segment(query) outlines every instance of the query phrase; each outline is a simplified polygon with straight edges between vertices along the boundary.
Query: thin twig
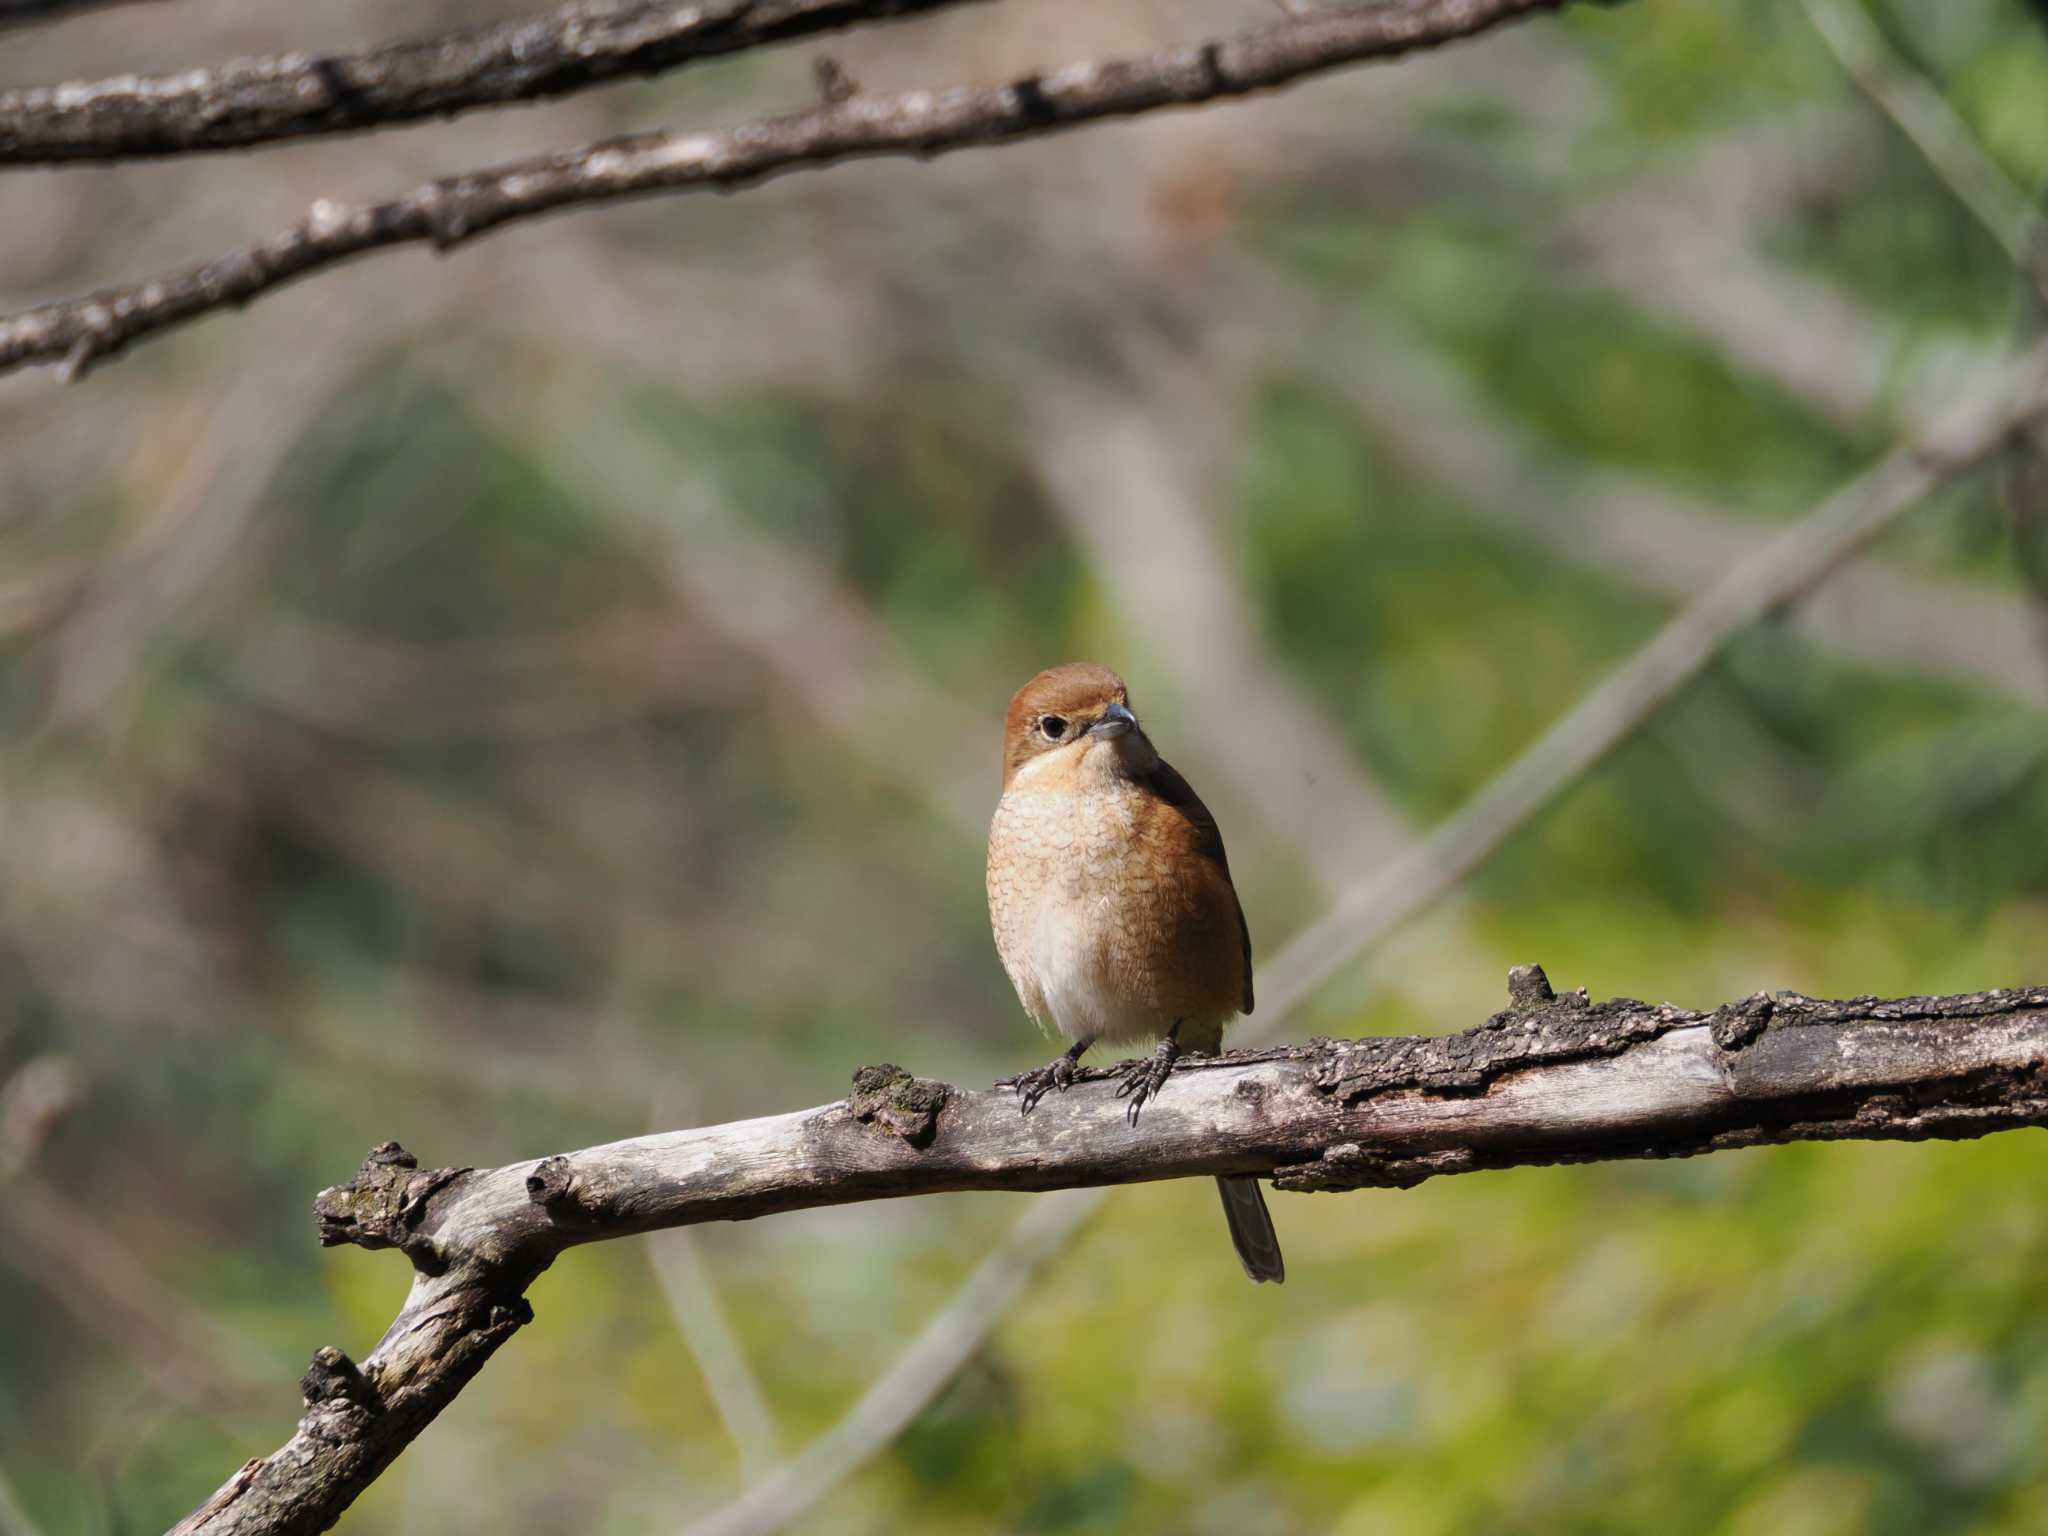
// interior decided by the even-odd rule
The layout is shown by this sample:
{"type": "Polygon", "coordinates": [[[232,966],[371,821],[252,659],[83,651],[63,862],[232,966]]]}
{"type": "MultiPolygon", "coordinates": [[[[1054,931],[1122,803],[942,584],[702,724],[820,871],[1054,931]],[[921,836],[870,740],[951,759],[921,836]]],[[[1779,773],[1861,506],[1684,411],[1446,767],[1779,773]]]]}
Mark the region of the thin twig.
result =
{"type": "MultiPolygon", "coordinates": [[[[1334,327],[1323,317],[1304,320],[1299,332],[1337,342],[1304,357],[1307,372],[1352,407],[1383,452],[1448,491],[1451,508],[1481,525],[1629,590],[1680,600],[1698,591],[1701,581],[1743,559],[1759,535],[1757,522],[1640,474],[1573,463],[1490,406],[1453,366],[1387,325],[1334,327]]],[[[1865,556],[1847,564],[1790,617],[1789,628],[1821,651],[1860,666],[1925,677],[2048,710],[2048,681],[2026,601],[1980,582],[1916,573],[1865,556]]]]}
{"type": "MultiPolygon", "coordinates": [[[[738,1452],[742,1482],[752,1482],[783,1455],[783,1440],[774,1412],[722,1305],[718,1283],[689,1228],[679,1228],[654,1235],[646,1246],[647,1259],[685,1345],[696,1362],[714,1404],[738,1452]]],[[[660,1095],[654,1107],[654,1123],[674,1123],[676,1105],[660,1095]]]]}
{"type": "Polygon", "coordinates": [[[798,1457],[751,1484],[742,1496],[689,1527],[686,1536],[735,1536],[778,1531],[797,1520],[907,1428],[928,1405],[940,1387],[959,1373],[980,1351],[995,1320],[1007,1315],[1025,1294],[1041,1266],[1065,1247],[1107,1199],[1108,1189],[1074,1189],[1041,1196],[1016,1221],[1002,1245],[987,1255],[886,1371],[839,1420],[808,1443],[798,1457]]]}
{"type": "Polygon", "coordinates": [[[550,12],[448,33],[400,39],[352,54],[283,54],[157,77],[128,76],[0,92],[0,165],[94,162],[242,148],[313,136],[365,131],[493,106],[545,99],[814,34],[952,7],[968,0],[714,0],[696,6],[650,0],[579,0],[550,12]]]}
{"type": "Polygon", "coordinates": [[[717,1285],[691,1232],[681,1229],[656,1235],[647,1246],[648,1259],[678,1329],[699,1370],[738,1453],[742,1482],[757,1479],[783,1455],[782,1439],[774,1415],[720,1302],[717,1285]]]}
{"type": "Polygon", "coordinates": [[[1850,77],[1914,144],[1943,183],[2002,247],[2016,268],[2038,288],[2048,293],[2048,222],[1988,156],[1967,125],[1931,81],[1898,51],[1862,7],[1843,0],[1802,0],[1809,20],[1850,77]]]}
{"type": "Polygon", "coordinates": [[[1127,59],[1078,63],[999,86],[869,95],[723,130],[643,135],[436,181],[388,203],[351,205],[321,200],[297,226],[254,245],[150,280],[24,311],[0,320],[0,372],[39,362],[60,362],[67,379],[145,336],[222,307],[240,305],[293,280],[369,252],[422,242],[446,250],[509,223],[565,208],[657,193],[732,189],[787,172],[858,158],[934,155],[1035,137],[1110,118],[1205,103],[1278,87],[1343,66],[1444,45],[1564,4],[1566,0],[1399,0],[1392,4],[1283,22],[1201,44],[1178,46],[1127,59]]]}
{"type": "MultiPolygon", "coordinates": [[[[1238,1039],[1270,1038],[1327,978],[1415,918],[1658,712],[1754,618],[1804,594],[1915,502],[1931,485],[1964,472],[1993,453],[2014,425],[2048,408],[2048,348],[2031,353],[1982,400],[1965,404],[1921,446],[1902,447],[1803,516],[1717,582],[1433,833],[1374,877],[1362,881],[1324,918],[1297,935],[1264,970],[1260,1013],[1239,1030],[1238,1039]]],[[[685,1536],[772,1536],[812,1508],[884,1446],[930,1401],[994,1328],[1009,1302],[969,1316],[957,1296],[835,1425],[777,1471],[686,1531],[685,1536]],[[948,1343],[942,1351],[933,1341],[943,1325],[948,1343]]],[[[1044,1260],[1042,1233],[1026,1234],[1022,1221],[976,1274],[1044,1260]]],[[[1075,1232],[1106,1195],[1092,1190],[1069,1197],[1065,1232],[1075,1232]]]]}

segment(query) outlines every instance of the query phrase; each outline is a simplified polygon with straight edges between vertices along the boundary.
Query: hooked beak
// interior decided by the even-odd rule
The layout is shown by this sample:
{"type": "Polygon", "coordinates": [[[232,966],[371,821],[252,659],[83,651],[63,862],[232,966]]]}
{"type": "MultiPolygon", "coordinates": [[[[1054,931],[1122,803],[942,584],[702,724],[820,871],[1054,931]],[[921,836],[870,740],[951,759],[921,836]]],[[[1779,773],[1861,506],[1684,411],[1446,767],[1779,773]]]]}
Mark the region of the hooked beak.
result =
{"type": "Polygon", "coordinates": [[[1099,720],[1090,726],[1085,734],[1091,738],[1115,738],[1137,729],[1138,723],[1134,714],[1120,701],[1107,706],[1099,720]]]}

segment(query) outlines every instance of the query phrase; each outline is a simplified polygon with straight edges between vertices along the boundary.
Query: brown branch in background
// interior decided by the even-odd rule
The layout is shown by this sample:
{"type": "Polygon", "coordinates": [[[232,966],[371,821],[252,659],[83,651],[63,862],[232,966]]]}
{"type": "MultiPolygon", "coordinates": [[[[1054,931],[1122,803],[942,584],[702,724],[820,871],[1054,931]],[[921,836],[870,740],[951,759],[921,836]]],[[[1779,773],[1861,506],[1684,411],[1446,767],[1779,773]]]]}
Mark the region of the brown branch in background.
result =
{"type": "Polygon", "coordinates": [[[241,148],[318,135],[363,131],[494,106],[556,97],[630,77],[657,74],[695,62],[845,27],[938,10],[967,0],[720,0],[698,5],[581,0],[547,13],[454,32],[396,40],[353,54],[268,56],[158,77],[127,76],[0,92],[0,165],[111,160],[241,148]]]}
{"type": "Polygon", "coordinates": [[[653,571],[720,640],[757,658],[783,698],[800,706],[853,760],[925,801],[968,837],[985,838],[991,804],[985,744],[970,727],[976,710],[947,696],[912,666],[884,621],[848,583],[840,580],[810,551],[765,533],[672,437],[649,429],[626,411],[589,408],[604,382],[590,379],[588,391],[558,381],[575,379],[573,357],[563,355],[554,390],[517,390],[517,404],[493,395],[484,408],[509,445],[542,445],[530,462],[562,492],[647,546],[653,571]],[[923,743],[918,754],[891,751],[890,744],[912,739],[923,743]]]}
{"type": "Polygon", "coordinates": [[[233,1366],[234,1347],[207,1314],[160,1281],[113,1228],[34,1171],[19,1174],[0,1194],[0,1221],[8,1227],[7,1260],[168,1399],[212,1416],[250,1410],[269,1396],[233,1366]]]}
{"type": "Polygon", "coordinates": [[[1410,1187],[1438,1175],[1529,1165],[1688,1155],[1802,1139],[1958,1139],[2048,1122],[2048,990],[1840,1003],[1761,995],[1707,1012],[1553,993],[1538,967],[1510,977],[1510,1007],[1478,1028],[1442,1038],[1375,1038],[1193,1060],[1132,1128],[1101,1070],[1027,1119],[1009,1091],[963,1092],[891,1067],[862,1068],[849,1099],[813,1110],[632,1140],[493,1169],[424,1169],[392,1143],[375,1150],[351,1183],[323,1192],[316,1203],[322,1243],[401,1248],[417,1270],[407,1303],[362,1367],[332,1347],[319,1350],[303,1382],[307,1410],[291,1443],[241,1469],[176,1532],[305,1533],[324,1531],[532,1315],[524,1291],[563,1251],[581,1244],[714,1220],[956,1190],[1045,1190],[1226,1173],[1270,1175],[1278,1188],[1307,1192],[1410,1187]]]}
{"type": "Polygon", "coordinates": [[[1223,39],[1119,60],[1082,62],[999,86],[869,95],[723,130],[643,135],[432,182],[389,203],[360,205],[318,201],[299,225],[239,251],[143,282],[0,317],[0,372],[37,362],[61,362],[67,379],[142,337],[225,306],[239,305],[303,276],[368,252],[418,242],[445,250],[508,223],[564,208],[657,193],[737,188],[785,172],[864,157],[936,155],[954,150],[1035,137],[1096,121],[1244,95],[1366,60],[1391,58],[1456,41],[1528,15],[1559,8],[1565,0],[1401,0],[1395,4],[1268,25],[1223,39]]]}
{"type": "Polygon", "coordinates": [[[45,1056],[26,1063],[0,1085],[0,1225],[8,1234],[0,1255],[167,1398],[199,1412],[216,1415],[250,1407],[263,1396],[231,1363],[233,1353],[208,1316],[158,1280],[115,1228],[52,1184],[36,1167],[46,1140],[76,1105],[80,1092],[75,1069],[65,1058],[45,1056]]]}
{"type": "Polygon", "coordinates": [[[203,601],[246,554],[248,543],[270,527],[264,518],[279,477],[302,447],[307,433],[362,359],[363,347],[346,327],[322,320],[271,368],[236,374],[214,403],[183,467],[155,490],[136,529],[99,562],[43,645],[50,671],[50,723],[73,722],[102,709],[173,649],[169,638],[203,608],[203,601]]]}

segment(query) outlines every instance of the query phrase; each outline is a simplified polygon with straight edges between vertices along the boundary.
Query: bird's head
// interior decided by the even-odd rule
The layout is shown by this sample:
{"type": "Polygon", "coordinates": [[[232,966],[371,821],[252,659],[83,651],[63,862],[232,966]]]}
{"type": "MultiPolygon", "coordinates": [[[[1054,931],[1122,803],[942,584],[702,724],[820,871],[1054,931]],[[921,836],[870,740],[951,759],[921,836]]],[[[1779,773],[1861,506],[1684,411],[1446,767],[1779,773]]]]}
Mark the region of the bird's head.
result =
{"type": "Polygon", "coordinates": [[[1069,663],[1040,672],[1012,696],[1006,716],[1004,752],[1005,789],[1023,772],[1060,771],[1078,774],[1084,767],[1117,772],[1145,771],[1158,759],[1130,707],[1124,681],[1110,669],[1093,663],[1069,663]]]}

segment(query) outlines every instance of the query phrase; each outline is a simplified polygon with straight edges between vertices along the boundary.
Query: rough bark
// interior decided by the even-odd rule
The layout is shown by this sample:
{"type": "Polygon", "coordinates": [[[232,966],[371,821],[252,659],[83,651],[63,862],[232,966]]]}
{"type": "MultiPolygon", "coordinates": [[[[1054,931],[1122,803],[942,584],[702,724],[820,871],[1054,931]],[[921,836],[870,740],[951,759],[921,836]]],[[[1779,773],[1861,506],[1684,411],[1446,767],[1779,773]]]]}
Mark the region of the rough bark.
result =
{"type": "Polygon", "coordinates": [[[701,60],[856,25],[943,8],[966,0],[720,0],[700,5],[581,0],[548,13],[443,34],[395,40],[356,53],[260,57],[154,78],[133,75],[0,92],[0,165],[102,161],[242,148],[317,135],[365,131],[486,107],[556,97],[621,79],[669,71],[701,60]]]}
{"type": "Polygon", "coordinates": [[[1195,105],[1279,87],[1338,67],[1444,45],[1564,4],[1566,0],[1395,0],[1392,4],[1288,20],[1221,39],[1119,60],[1089,61],[995,85],[868,95],[836,78],[814,109],[721,130],[640,135],[428,183],[388,203],[349,205],[319,200],[298,225],[251,246],[153,279],[0,317],[0,372],[37,362],[60,362],[70,379],[142,337],[220,308],[241,305],[283,284],[365,253],[419,242],[448,250],[493,229],[560,209],[659,193],[736,189],[782,173],[860,158],[934,155],[1047,134],[1109,118],[1195,105]]]}
{"type": "Polygon", "coordinates": [[[524,1290],[561,1252],[584,1243],[705,1221],[745,1219],[796,1208],[969,1189],[1039,1190],[1229,1173],[1267,1176],[1284,1191],[1407,1188],[1439,1175],[1526,1165],[1679,1156],[1793,1140],[1965,1138],[2048,1122],[2048,987],[1944,997],[1829,1002],[1781,992],[1702,1012],[1623,999],[1592,1004],[1583,990],[1558,998],[1536,966],[1512,974],[1510,1007],[1475,1029],[1444,1037],[1328,1041],[1186,1061],[1133,1129],[1100,1070],[1023,1118],[1007,1090],[965,1091],[887,1066],[862,1068],[847,1100],[791,1114],[628,1140],[494,1169],[424,1169],[393,1143],[375,1149],[350,1183],[324,1191],[315,1202],[321,1242],[401,1249],[417,1270],[406,1306],[360,1368],[334,1348],[319,1350],[303,1382],[306,1412],[285,1447],[242,1468],[176,1531],[180,1533],[324,1531],[530,1317],[524,1290]]]}

